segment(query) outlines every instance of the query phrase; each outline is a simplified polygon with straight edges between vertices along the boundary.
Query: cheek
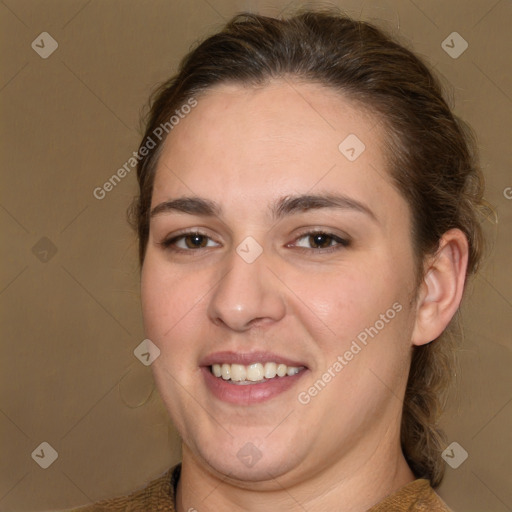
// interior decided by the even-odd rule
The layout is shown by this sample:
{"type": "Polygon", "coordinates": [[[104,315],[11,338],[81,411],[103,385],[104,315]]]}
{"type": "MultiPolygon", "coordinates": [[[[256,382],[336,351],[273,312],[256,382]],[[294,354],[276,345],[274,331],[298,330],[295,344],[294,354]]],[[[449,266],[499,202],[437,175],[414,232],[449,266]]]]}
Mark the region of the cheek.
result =
{"type": "Polygon", "coordinates": [[[150,255],[148,255],[144,264],[141,275],[141,296],[143,320],[146,336],[159,346],[169,343],[183,327],[197,312],[201,307],[201,298],[204,294],[205,286],[204,279],[198,274],[182,275],[150,255]]]}
{"type": "MultiPolygon", "coordinates": [[[[337,339],[341,340],[350,339],[366,326],[375,322],[397,299],[398,292],[396,282],[393,287],[383,277],[387,272],[377,274],[367,270],[368,266],[363,265],[338,268],[331,272],[322,274],[304,274],[300,276],[290,277],[290,289],[294,291],[296,307],[301,307],[305,312],[309,311],[309,315],[305,314],[302,319],[311,318],[311,325],[320,323],[337,339]]],[[[382,269],[382,265],[371,264],[382,269]]]]}
{"type": "Polygon", "coordinates": [[[409,333],[410,329],[407,280],[399,268],[400,264],[390,259],[381,258],[370,262],[361,260],[359,264],[348,267],[340,267],[326,275],[308,275],[299,280],[294,288],[296,295],[295,306],[301,311],[298,315],[321,353],[317,353],[322,371],[335,363],[339,355],[346,356],[343,369],[333,389],[357,389],[359,394],[369,392],[376,379],[375,374],[393,387],[401,377],[402,367],[407,361],[409,333]]]}
{"type": "Polygon", "coordinates": [[[174,410],[169,404],[179,401],[180,391],[183,387],[193,386],[196,376],[197,344],[191,342],[199,336],[196,330],[204,319],[205,301],[201,300],[205,293],[205,278],[197,274],[183,276],[175,270],[171,271],[168,265],[150,256],[145,261],[141,275],[141,296],[143,319],[145,336],[151,340],[160,350],[160,355],[152,365],[152,370],[163,398],[168,403],[169,411],[174,410]]]}

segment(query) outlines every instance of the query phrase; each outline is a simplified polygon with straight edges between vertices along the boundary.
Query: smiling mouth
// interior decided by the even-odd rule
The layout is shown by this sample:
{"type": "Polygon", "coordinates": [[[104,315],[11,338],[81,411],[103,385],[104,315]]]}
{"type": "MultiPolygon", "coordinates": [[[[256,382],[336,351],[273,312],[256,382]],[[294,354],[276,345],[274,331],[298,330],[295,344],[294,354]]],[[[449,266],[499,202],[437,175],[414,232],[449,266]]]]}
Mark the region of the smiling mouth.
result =
{"type": "Polygon", "coordinates": [[[284,377],[296,375],[305,369],[305,367],[288,366],[282,363],[270,362],[263,363],[255,363],[247,365],[235,364],[214,364],[210,366],[211,373],[216,377],[224,380],[236,385],[247,385],[260,383],[275,379],[279,379],[284,377]]]}

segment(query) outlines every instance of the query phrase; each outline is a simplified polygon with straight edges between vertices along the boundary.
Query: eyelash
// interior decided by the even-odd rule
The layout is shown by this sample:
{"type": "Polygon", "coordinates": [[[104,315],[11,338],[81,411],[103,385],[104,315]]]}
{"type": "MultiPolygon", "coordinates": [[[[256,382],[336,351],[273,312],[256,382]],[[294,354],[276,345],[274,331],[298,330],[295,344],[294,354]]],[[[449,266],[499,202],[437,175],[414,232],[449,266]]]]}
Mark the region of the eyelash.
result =
{"type": "MultiPolygon", "coordinates": [[[[331,243],[335,242],[335,245],[331,245],[325,248],[310,248],[298,247],[296,248],[302,252],[311,252],[311,251],[324,254],[330,253],[344,249],[350,246],[350,240],[342,238],[332,233],[330,233],[324,230],[311,230],[313,231],[308,231],[301,234],[295,239],[294,244],[298,241],[304,238],[313,236],[318,235],[324,235],[331,239],[331,243]]],[[[292,244],[287,244],[287,247],[291,245],[292,244]]]]}
{"type": "MultiPolygon", "coordinates": [[[[324,254],[336,251],[349,247],[351,243],[350,240],[344,239],[338,236],[323,230],[315,230],[302,233],[295,239],[294,244],[298,241],[306,237],[310,237],[316,235],[324,235],[330,238],[335,244],[325,248],[314,248],[296,247],[299,251],[312,253],[311,251],[324,254]]],[[[193,249],[183,249],[174,246],[178,241],[187,237],[197,235],[202,236],[210,240],[214,240],[205,233],[198,230],[194,230],[192,231],[184,232],[163,241],[159,243],[164,249],[176,252],[188,253],[198,251],[201,247],[193,249]]],[[[287,244],[286,247],[294,246],[291,244],[287,244]]]]}

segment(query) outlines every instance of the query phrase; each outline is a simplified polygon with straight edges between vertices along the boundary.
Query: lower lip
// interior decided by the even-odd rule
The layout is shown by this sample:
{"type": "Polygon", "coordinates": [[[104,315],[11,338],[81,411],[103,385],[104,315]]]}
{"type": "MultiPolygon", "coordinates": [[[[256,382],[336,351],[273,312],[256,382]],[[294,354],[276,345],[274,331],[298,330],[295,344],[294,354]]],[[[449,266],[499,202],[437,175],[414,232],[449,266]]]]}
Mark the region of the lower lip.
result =
{"type": "Polygon", "coordinates": [[[307,371],[307,369],[302,370],[297,374],[290,376],[278,377],[259,383],[243,385],[234,384],[219,377],[214,376],[209,367],[201,367],[207,387],[215,397],[225,402],[240,405],[250,405],[267,401],[295,386],[298,382],[307,371]]]}

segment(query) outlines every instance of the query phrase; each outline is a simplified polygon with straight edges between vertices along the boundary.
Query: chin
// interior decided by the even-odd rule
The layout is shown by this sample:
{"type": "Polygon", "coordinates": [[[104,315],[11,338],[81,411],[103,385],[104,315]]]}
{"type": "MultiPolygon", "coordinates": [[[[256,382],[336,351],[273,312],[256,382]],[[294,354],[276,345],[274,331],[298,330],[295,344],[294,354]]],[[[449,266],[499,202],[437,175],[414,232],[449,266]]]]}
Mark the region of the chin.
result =
{"type": "Polygon", "coordinates": [[[245,442],[235,439],[224,447],[210,441],[203,446],[196,447],[194,451],[196,456],[222,479],[227,479],[236,482],[237,486],[244,487],[244,481],[250,487],[254,487],[249,484],[268,482],[268,485],[258,486],[259,490],[268,490],[275,489],[275,479],[293,470],[299,463],[297,452],[292,446],[287,446],[282,442],[263,445],[264,443],[253,444],[251,441],[245,442]]]}

